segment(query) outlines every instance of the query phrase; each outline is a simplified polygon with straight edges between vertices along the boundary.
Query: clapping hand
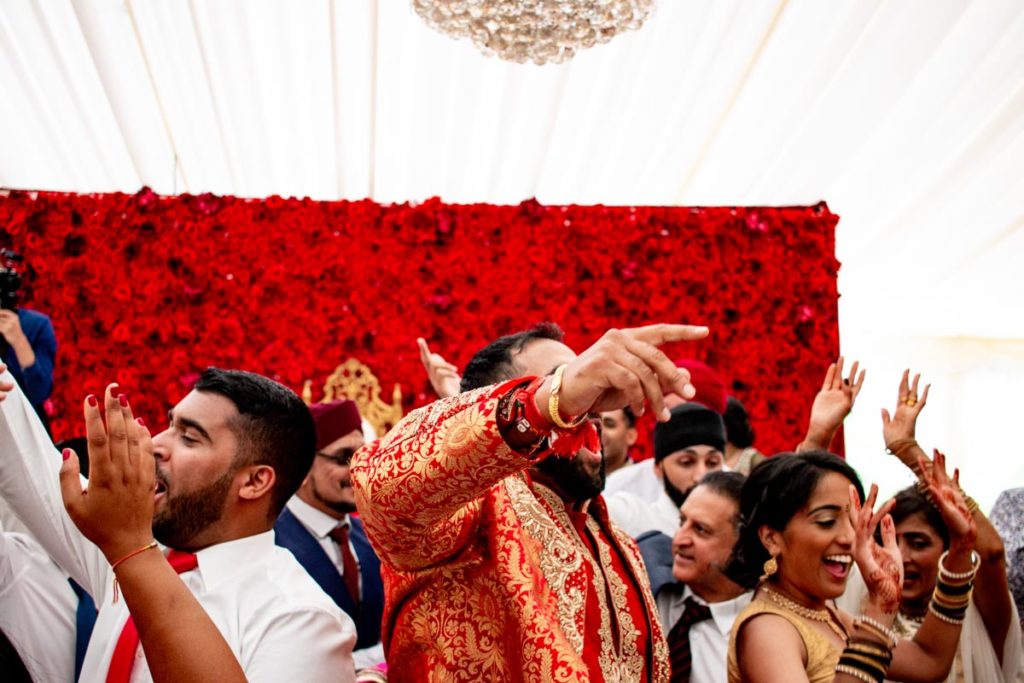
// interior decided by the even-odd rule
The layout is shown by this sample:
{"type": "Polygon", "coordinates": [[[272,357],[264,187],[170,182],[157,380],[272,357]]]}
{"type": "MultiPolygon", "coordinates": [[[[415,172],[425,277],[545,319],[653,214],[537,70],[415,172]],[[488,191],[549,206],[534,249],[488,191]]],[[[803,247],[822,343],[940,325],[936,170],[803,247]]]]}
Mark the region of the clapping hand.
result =
{"type": "Polygon", "coordinates": [[[151,542],[155,483],[155,463],[150,433],[139,419],[134,418],[126,396],[119,393],[118,385],[111,383],[104,395],[105,421],[96,397],[91,395],[85,401],[84,410],[90,465],[90,476],[87,489],[82,490],[77,456],[69,448],[64,451],[64,462],[60,471],[61,491],[67,513],[85,536],[99,547],[111,562],[151,542]]]}
{"type": "Polygon", "coordinates": [[[417,342],[421,361],[428,375],[429,380],[435,392],[441,398],[449,398],[460,393],[460,378],[457,367],[450,363],[439,354],[431,352],[424,338],[417,338],[417,342]]]}
{"type": "Polygon", "coordinates": [[[876,512],[872,512],[877,498],[878,486],[873,484],[862,507],[855,487],[850,485],[850,503],[849,516],[855,532],[854,549],[853,554],[868,588],[870,601],[885,614],[893,615],[897,612],[902,594],[903,574],[902,556],[896,541],[895,523],[889,513],[895,503],[894,498],[885,504],[876,512]],[[875,539],[875,531],[881,523],[882,546],[875,539]]]}
{"type": "Polygon", "coordinates": [[[936,449],[933,460],[929,462],[923,458],[919,459],[918,465],[921,473],[921,480],[927,488],[931,500],[942,516],[950,535],[950,547],[951,551],[955,548],[968,553],[973,548],[977,535],[977,527],[959,484],[959,470],[955,470],[952,479],[947,475],[945,455],[936,449]]]}

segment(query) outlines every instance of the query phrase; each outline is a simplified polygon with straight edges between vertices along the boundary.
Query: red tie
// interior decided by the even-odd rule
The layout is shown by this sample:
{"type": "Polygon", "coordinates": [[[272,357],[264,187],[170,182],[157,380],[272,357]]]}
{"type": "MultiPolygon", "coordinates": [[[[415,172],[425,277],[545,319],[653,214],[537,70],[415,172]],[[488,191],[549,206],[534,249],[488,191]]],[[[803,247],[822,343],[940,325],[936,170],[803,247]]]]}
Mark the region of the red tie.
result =
{"type": "Polygon", "coordinates": [[[691,626],[703,620],[712,618],[711,610],[708,606],[698,603],[691,597],[686,597],[684,612],[668,634],[668,642],[670,650],[671,672],[671,683],[689,683],[692,666],[692,657],[689,636],[691,626]]]}
{"type": "MultiPolygon", "coordinates": [[[[139,635],[130,613],[120,635],[113,654],[106,679],[106,683],[127,683],[130,679],[136,653],[140,640],[139,635]]],[[[198,565],[197,560],[194,554],[171,550],[166,558],[175,570],[179,574],[195,569],[198,565]]]]}
{"type": "Polygon", "coordinates": [[[358,608],[360,603],[359,580],[359,571],[356,559],[352,551],[349,543],[348,524],[346,523],[334,528],[329,535],[338,544],[342,562],[343,575],[342,577],[354,605],[358,608]]]}

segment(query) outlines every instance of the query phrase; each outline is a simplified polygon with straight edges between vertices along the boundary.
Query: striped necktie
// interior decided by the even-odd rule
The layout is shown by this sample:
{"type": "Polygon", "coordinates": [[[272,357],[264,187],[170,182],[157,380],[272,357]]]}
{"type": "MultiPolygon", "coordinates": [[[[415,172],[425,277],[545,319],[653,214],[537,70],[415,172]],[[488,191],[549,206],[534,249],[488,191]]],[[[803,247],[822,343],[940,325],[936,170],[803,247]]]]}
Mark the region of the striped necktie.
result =
{"type": "Polygon", "coordinates": [[[671,666],[671,683],[689,683],[692,667],[692,657],[689,636],[692,625],[701,621],[711,618],[711,611],[709,607],[699,603],[691,597],[686,597],[684,613],[672,628],[668,636],[671,666]]]}

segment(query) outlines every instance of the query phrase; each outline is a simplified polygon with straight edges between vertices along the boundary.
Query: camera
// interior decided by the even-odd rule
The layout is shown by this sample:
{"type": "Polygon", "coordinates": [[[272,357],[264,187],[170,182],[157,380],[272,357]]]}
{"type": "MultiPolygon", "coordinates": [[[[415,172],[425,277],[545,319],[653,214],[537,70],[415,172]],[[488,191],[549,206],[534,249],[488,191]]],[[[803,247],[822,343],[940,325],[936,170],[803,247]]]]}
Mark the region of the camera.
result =
{"type": "Polygon", "coordinates": [[[22,278],[16,267],[22,262],[22,257],[17,252],[7,249],[0,249],[0,309],[16,310],[18,302],[18,295],[22,282],[22,278]]]}

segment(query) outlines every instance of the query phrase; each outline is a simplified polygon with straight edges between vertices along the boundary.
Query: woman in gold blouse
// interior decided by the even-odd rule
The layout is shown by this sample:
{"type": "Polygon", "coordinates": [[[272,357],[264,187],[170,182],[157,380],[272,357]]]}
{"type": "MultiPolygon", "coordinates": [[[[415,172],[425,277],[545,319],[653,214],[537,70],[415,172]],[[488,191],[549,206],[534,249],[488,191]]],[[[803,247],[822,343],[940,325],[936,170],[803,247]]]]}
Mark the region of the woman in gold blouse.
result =
{"type": "Polygon", "coordinates": [[[891,629],[899,607],[903,567],[888,504],[874,512],[877,487],[873,486],[866,501],[857,475],[844,460],[820,450],[805,453],[779,455],[756,467],[745,484],[741,501],[742,528],[729,570],[734,581],[757,590],[753,601],[740,615],[733,626],[728,665],[730,683],[829,682],[933,681],[943,679],[951,666],[975,570],[972,551],[976,530],[956,481],[947,477],[942,456],[923,468],[922,476],[951,533],[950,549],[941,562],[942,571],[929,614],[913,640],[900,640],[891,629]],[[864,577],[869,590],[857,616],[837,609],[833,601],[844,592],[853,561],[864,577]],[[877,543],[873,534],[880,527],[883,545],[877,543]]]}

